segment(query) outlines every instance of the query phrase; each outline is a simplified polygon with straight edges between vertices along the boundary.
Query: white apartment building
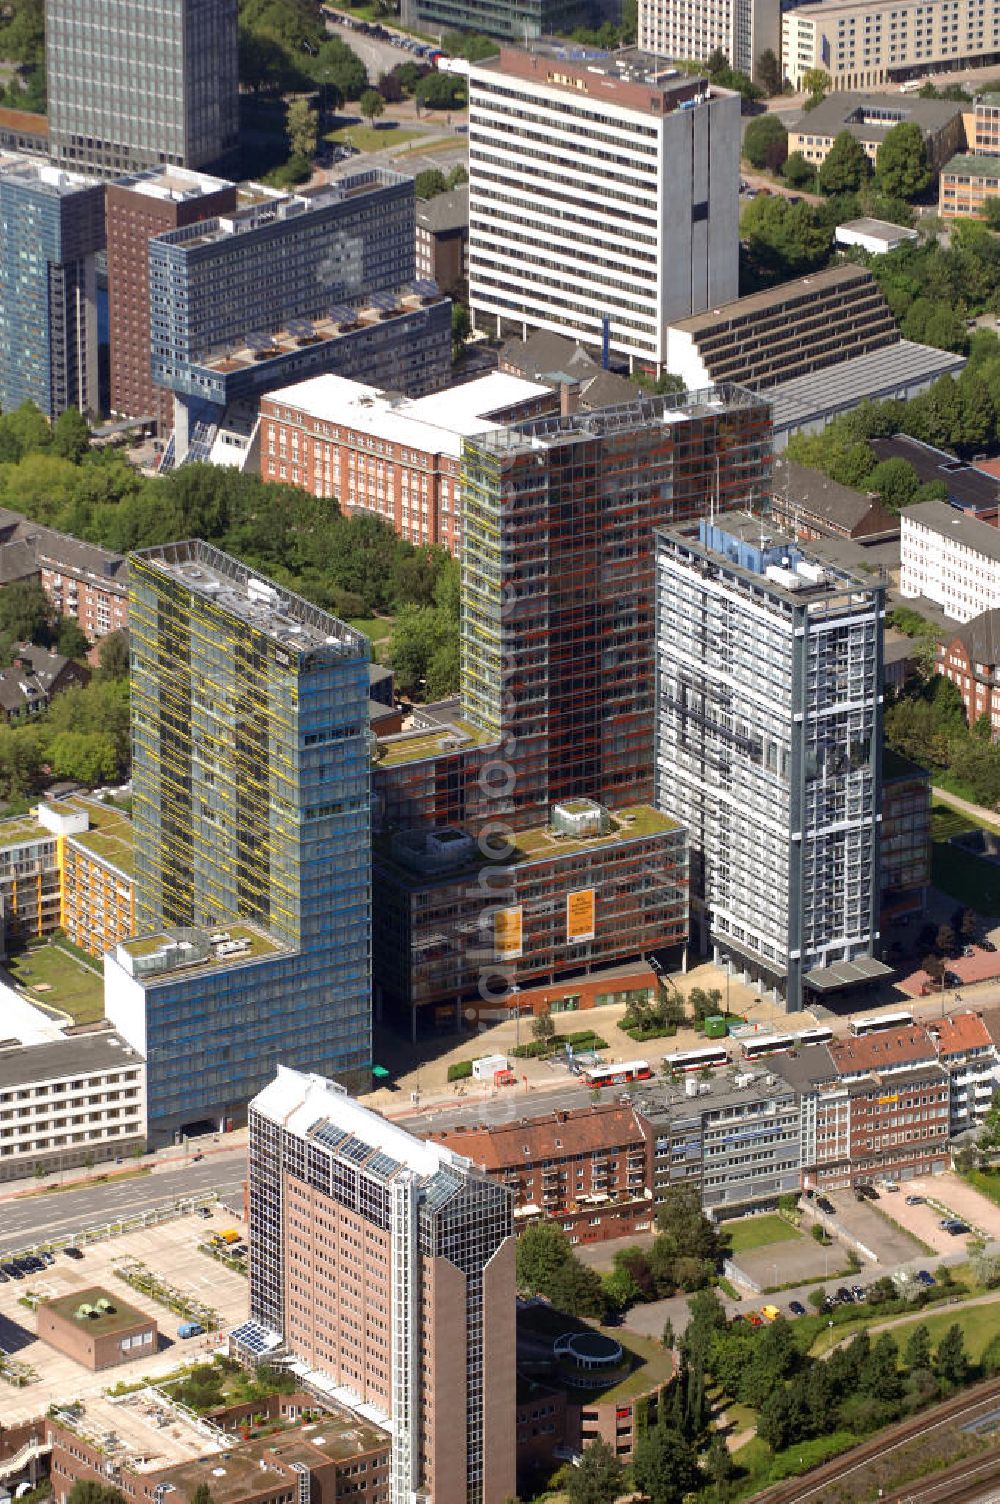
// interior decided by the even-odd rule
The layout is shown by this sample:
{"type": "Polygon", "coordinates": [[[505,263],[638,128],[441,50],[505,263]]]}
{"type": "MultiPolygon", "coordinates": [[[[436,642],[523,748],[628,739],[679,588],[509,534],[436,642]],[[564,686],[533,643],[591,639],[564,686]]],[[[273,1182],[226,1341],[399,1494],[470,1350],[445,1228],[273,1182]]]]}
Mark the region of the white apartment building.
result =
{"type": "Polygon", "coordinates": [[[756,77],[760,55],[769,48],[779,59],[781,44],[780,0],[638,0],[638,44],[641,49],[662,58],[706,61],[714,51],[721,50],[735,69],[756,77]]]}
{"type": "Polygon", "coordinates": [[[1000,1055],[980,1013],[967,1011],[927,1023],[927,1031],[937,1052],[940,1062],[948,1071],[950,1086],[950,1134],[955,1135],[977,1126],[985,1118],[1000,1081],[1000,1055]]]}
{"type": "Polygon", "coordinates": [[[470,174],[469,299],[474,327],[527,339],[530,329],[547,329],[628,359],[630,366],[658,374],[664,367],[666,324],[737,296],[740,123],[740,98],[633,50],[595,61],[572,61],[563,47],[525,53],[503,49],[498,58],[470,68],[469,170],[470,174]]]}
{"type": "Polygon", "coordinates": [[[1000,529],[939,500],[906,507],[901,514],[901,560],[900,593],[907,598],[923,597],[941,606],[946,615],[962,623],[1000,605],[1000,529]]]}
{"type": "Polygon", "coordinates": [[[783,74],[798,89],[804,72],[819,67],[829,74],[833,90],[864,89],[914,78],[933,71],[989,61],[1000,55],[1000,0],[819,0],[784,11],[781,20],[781,58],[783,74]]]}
{"type": "Polygon", "coordinates": [[[836,992],[886,971],[872,956],[877,940],[884,588],[820,563],[755,517],[728,513],[656,534],[656,806],[688,827],[690,846],[692,935],[752,980],[784,996],[789,1012],[803,1008],[806,996],[836,992]]]}
{"type": "Polygon", "coordinates": [[[103,1031],[30,1044],[14,1043],[0,1048],[0,1182],[32,1175],[40,1165],[47,1172],[83,1165],[91,1155],[95,1161],[108,1160],[146,1145],[145,1065],[141,1057],[118,1034],[103,1031]]]}

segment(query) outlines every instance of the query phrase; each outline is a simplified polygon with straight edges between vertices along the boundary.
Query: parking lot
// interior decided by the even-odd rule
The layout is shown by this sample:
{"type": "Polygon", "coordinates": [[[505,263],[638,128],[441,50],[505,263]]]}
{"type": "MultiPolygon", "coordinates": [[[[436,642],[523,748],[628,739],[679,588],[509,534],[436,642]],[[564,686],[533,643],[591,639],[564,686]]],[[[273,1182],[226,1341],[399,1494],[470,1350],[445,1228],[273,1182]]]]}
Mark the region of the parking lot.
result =
{"type": "Polygon", "coordinates": [[[218,1332],[182,1342],[176,1335],[180,1319],[164,1306],[133,1289],[111,1271],[115,1265],[129,1259],[138,1260],[185,1295],[195,1297],[217,1310],[223,1333],[246,1318],[248,1306],[247,1280],[197,1249],[214,1229],[242,1227],[231,1215],[218,1212],[211,1221],[188,1215],[141,1231],[87,1246],[82,1260],[74,1261],[61,1254],[44,1271],[0,1284],[0,1349],[37,1371],[39,1381],[17,1390],[0,1380],[0,1414],[9,1425],[44,1412],[49,1404],[96,1395],[118,1382],[160,1377],[218,1344],[218,1332]],[[20,1302],[30,1294],[44,1298],[69,1294],[99,1285],[155,1319],[160,1329],[159,1350],[155,1356],[93,1374],[35,1338],[35,1313],[20,1302]]]}
{"type": "Polygon", "coordinates": [[[968,1239],[966,1235],[953,1236],[939,1225],[943,1217],[952,1216],[965,1222],[976,1233],[981,1233],[989,1239],[1000,1239],[1000,1208],[952,1172],[906,1182],[899,1194],[883,1198],[888,1214],[904,1228],[940,1253],[954,1253],[963,1249],[968,1239]],[[907,1205],[906,1197],[920,1194],[928,1198],[927,1203],[915,1206],[907,1205]]]}

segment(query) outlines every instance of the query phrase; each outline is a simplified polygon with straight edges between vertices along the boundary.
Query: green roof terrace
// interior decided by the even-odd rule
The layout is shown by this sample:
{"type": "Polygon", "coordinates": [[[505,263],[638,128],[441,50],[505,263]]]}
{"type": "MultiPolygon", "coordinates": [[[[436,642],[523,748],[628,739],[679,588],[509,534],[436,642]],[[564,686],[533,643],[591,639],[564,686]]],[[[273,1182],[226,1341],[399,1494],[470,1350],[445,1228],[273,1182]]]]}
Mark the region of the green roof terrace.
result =
{"type": "Polygon", "coordinates": [[[390,737],[380,738],[376,744],[373,756],[374,766],[388,768],[485,744],[491,740],[490,736],[464,719],[458,718],[434,728],[402,732],[390,737]]]}
{"type": "Polygon", "coordinates": [[[280,953],[286,947],[261,928],[242,922],[223,921],[214,931],[197,928],[169,928],[120,942],[116,948],[116,956],[120,964],[135,977],[154,984],[182,973],[186,975],[216,969],[225,969],[280,953]]]}
{"type": "Polygon", "coordinates": [[[79,1324],[92,1334],[102,1336],[129,1331],[139,1326],[150,1327],[154,1324],[151,1317],[120,1299],[117,1294],[97,1286],[42,1301],[41,1306],[67,1321],[76,1320],[81,1307],[89,1307],[88,1315],[79,1317],[79,1324]]]}
{"type": "Polygon", "coordinates": [[[609,827],[603,833],[584,837],[561,835],[548,824],[516,832],[513,838],[516,844],[511,852],[504,843],[498,846],[492,858],[476,843],[463,838],[455,843],[457,852],[455,862],[429,873],[407,859],[406,837],[377,837],[374,843],[376,859],[390,864],[397,873],[410,877],[414,886],[424,887],[430,878],[446,885],[471,870],[478,870],[493,859],[498,865],[515,866],[548,860],[558,860],[583,852],[602,850],[682,829],[678,822],[646,805],[638,805],[610,812],[609,827]]]}

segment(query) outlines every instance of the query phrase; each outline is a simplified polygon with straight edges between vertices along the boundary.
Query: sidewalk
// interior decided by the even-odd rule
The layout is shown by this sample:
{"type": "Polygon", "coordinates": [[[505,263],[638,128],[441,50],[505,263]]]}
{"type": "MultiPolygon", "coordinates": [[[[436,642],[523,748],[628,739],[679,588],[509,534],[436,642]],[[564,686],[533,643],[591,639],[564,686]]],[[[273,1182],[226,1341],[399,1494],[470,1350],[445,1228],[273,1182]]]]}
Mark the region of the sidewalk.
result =
{"type": "Polygon", "coordinates": [[[968,815],[975,820],[981,821],[1000,832],[1000,816],[998,812],[970,802],[938,786],[932,786],[932,795],[951,807],[968,815]]]}

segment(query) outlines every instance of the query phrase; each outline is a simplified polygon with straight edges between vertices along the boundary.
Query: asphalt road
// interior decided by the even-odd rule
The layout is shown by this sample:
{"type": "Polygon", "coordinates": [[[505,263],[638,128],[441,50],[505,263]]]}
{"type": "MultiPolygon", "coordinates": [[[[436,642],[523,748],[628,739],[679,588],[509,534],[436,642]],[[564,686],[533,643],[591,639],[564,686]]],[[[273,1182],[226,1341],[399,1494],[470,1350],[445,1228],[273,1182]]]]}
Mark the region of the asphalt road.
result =
{"type": "Polygon", "coordinates": [[[208,1156],[204,1161],[175,1168],[158,1169],[148,1176],[79,1189],[54,1192],[0,1203],[0,1248],[14,1251],[61,1236],[73,1236],[89,1228],[169,1204],[180,1197],[215,1191],[232,1206],[242,1201],[242,1184],[247,1169],[245,1148],[208,1156]]]}

